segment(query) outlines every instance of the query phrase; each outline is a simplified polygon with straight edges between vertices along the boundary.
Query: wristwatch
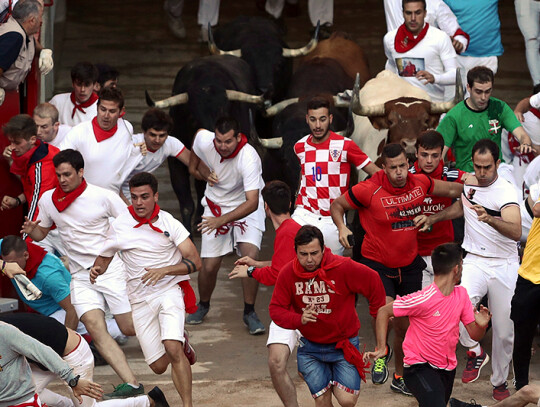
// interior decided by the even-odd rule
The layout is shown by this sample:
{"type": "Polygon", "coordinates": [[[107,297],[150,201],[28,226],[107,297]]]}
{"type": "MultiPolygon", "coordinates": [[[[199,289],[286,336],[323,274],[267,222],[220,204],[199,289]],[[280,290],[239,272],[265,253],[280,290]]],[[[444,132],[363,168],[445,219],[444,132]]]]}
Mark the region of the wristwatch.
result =
{"type": "Polygon", "coordinates": [[[78,375],[74,378],[70,380],[69,379],[68,385],[72,388],[76,387],[78,384],[79,378],[80,380],[80,375],[78,375]]]}
{"type": "Polygon", "coordinates": [[[253,278],[252,273],[253,275],[253,273],[256,268],[257,267],[251,266],[249,266],[247,270],[247,273],[248,277],[253,278]]]}

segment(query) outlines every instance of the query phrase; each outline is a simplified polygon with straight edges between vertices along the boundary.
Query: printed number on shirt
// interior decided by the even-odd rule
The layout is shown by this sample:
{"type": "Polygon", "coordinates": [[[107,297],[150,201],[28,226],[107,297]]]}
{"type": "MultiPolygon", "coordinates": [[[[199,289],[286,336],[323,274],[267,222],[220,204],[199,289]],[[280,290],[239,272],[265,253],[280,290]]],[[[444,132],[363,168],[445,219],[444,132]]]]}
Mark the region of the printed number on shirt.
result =
{"type": "Polygon", "coordinates": [[[322,168],[318,166],[316,167],[312,167],[312,180],[315,181],[321,181],[322,177],[322,168]]]}

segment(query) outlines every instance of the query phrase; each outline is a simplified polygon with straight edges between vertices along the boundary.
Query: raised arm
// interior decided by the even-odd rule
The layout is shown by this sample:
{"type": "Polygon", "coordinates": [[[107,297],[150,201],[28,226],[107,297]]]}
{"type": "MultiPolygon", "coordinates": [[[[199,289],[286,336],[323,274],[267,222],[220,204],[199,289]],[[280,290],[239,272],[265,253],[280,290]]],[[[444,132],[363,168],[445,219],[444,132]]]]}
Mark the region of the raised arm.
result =
{"type": "Polygon", "coordinates": [[[434,185],[432,195],[451,198],[459,198],[463,191],[463,184],[456,182],[450,182],[434,179],[434,185]]]}
{"type": "Polygon", "coordinates": [[[24,222],[21,230],[21,234],[26,234],[31,237],[35,241],[40,241],[44,239],[47,235],[50,229],[51,228],[47,228],[39,226],[40,220],[32,221],[27,217],[25,217],[25,222],[24,222]]]}

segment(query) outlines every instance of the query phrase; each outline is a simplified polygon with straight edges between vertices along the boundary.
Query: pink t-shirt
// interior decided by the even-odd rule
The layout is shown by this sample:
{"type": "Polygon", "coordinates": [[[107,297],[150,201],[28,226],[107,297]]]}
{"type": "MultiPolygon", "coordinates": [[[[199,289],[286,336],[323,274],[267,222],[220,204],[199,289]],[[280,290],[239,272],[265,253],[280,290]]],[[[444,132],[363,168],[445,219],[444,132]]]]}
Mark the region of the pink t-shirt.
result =
{"type": "Polygon", "coordinates": [[[475,321],[473,308],[466,289],[457,285],[449,296],[444,296],[434,283],[421,290],[403,297],[397,297],[393,306],[393,312],[396,317],[409,316],[410,324],[403,343],[404,359],[404,364],[410,366],[414,364],[427,363],[440,369],[451,370],[455,369],[457,365],[456,354],[456,347],[459,337],[459,321],[466,325],[475,321]]]}

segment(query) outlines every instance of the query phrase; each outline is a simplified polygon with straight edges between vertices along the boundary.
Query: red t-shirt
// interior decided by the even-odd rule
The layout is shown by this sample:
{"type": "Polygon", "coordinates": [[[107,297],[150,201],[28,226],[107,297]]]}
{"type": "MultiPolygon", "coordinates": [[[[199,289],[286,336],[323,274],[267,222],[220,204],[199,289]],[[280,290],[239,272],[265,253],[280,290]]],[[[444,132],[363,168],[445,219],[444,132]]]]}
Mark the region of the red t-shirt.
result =
{"type": "MultiPolygon", "coordinates": [[[[433,225],[431,231],[427,232],[418,232],[417,238],[418,242],[418,253],[422,256],[430,256],[434,248],[442,244],[454,241],[454,234],[453,225],[451,220],[439,222],[433,225]]],[[[451,182],[455,182],[464,183],[460,180],[465,172],[458,169],[451,170],[444,166],[441,160],[438,168],[428,175],[420,169],[417,162],[409,169],[410,173],[419,174],[425,174],[431,178],[451,182]]],[[[422,207],[422,213],[430,216],[443,210],[453,204],[451,198],[428,195],[424,200],[422,207]]]]}
{"type": "Polygon", "coordinates": [[[276,234],[274,244],[274,252],[270,266],[254,269],[252,276],[259,282],[266,285],[275,285],[279,273],[285,264],[286,264],[295,258],[296,254],[294,246],[294,239],[298,231],[301,227],[297,222],[292,219],[288,219],[283,221],[276,231],[276,234]]]}
{"type": "Polygon", "coordinates": [[[392,187],[385,173],[381,169],[371,179],[359,183],[353,187],[344,195],[350,205],[358,210],[361,223],[366,232],[362,247],[362,255],[367,258],[380,263],[390,268],[404,267],[412,263],[418,254],[417,229],[412,220],[421,213],[424,198],[433,191],[433,181],[425,175],[415,174],[408,174],[406,186],[400,188],[392,187]]]}
{"type": "Polygon", "coordinates": [[[333,290],[318,276],[311,279],[303,278],[296,275],[292,261],[285,265],[279,274],[269,308],[271,318],[279,326],[288,329],[298,329],[308,340],[319,343],[333,343],[358,335],[360,324],[355,306],[355,294],[359,293],[369,300],[369,308],[371,316],[375,318],[379,308],[385,305],[385,291],[378,273],[366,266],[358,263],[349,258],[333,255],[330,250],[326,248],[321,266],[325,269],[327,277],[334,285],[337,290],[333,290]],[[302,312],[308,304],[315,304],[318,313],[316,322],[303,325],[301,321],[302,312]],[[342,263],[327,270],[326,266],[337,260],[342,263]]]}

